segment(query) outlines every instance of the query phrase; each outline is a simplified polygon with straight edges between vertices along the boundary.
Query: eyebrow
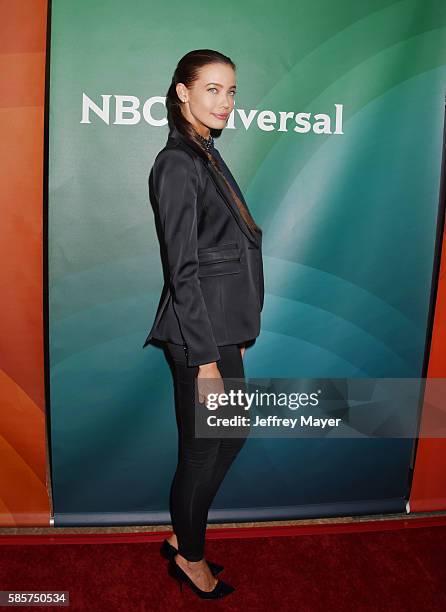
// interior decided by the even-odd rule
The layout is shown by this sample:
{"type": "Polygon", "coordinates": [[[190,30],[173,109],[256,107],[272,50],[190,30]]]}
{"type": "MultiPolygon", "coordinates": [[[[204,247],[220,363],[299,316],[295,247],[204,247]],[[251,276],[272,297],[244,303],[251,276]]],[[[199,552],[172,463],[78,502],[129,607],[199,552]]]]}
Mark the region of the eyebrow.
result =
{"type": "MultiPolygon", "coordinates": [[[[206,86],[210,85],[214,84],[212,85],[217,85],[221,87],[223,87],[223,85],[218,83],[211,82],[211,83],[206,84],[206,86]]],[[[229,87],[231,88],[236,88],[236,85],[232,85],[232,86],[229,87]]]]}

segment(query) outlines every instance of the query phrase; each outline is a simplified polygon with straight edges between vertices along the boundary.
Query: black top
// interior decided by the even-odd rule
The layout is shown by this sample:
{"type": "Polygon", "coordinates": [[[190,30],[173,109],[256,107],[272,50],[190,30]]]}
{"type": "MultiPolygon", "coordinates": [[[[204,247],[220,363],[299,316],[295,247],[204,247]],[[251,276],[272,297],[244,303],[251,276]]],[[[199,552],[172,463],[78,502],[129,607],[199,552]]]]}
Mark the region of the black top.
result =
{"type": "Polygon", "coordinates": [[[243,203],[243,196],[237,183],[230,172],[218,150],[213,146],[208,150],[218,162],[223,173],[230,184],[239,197],[243,203]]]}

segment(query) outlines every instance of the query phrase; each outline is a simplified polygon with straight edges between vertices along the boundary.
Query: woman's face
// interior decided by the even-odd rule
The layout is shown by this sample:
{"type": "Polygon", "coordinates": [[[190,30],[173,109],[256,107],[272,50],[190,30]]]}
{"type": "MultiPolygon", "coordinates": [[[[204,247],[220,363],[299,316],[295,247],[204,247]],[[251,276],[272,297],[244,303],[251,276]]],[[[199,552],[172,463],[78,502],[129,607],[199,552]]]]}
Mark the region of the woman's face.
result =
{"type": "Polygon", "coordinates": [[[233,109],[236,86],[236,78],[234,69],[229,64],[213,63],[202,67],[199,71],[198,78],[188,87],[181,83],[177,84],[176,89],[180,100],[185,101],[181,108],[185,117],[195,128],[198,133],[207,138],[211,129],[220,130],[224,128],[233,109]]]}

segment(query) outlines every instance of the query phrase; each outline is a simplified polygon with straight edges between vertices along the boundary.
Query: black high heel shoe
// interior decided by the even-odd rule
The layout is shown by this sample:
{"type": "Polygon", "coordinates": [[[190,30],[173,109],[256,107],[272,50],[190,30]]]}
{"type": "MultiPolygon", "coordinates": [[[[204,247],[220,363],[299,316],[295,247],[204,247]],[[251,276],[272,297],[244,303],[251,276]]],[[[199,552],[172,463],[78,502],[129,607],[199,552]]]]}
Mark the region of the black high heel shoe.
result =
{"type": "Polygon", "coordinates": [[[216,599],[224,597],[235,591],[235,588],[220,579],[217,579],[217,583],[212,591],[202,591],[179,566],[176,562],[175,558],[169,559],[168,568],[168,572],[170,576],[179,582],[181,592],[183,583],[186,583],[194,593],[203,599],[216,599]]]}
{"type": "MultiPolygon", "coordinates": [[[[170,544],[167,539],[164,539],[160,549],[160,553],[164,558],[168,560],[173,559],[178,552],[177,548],[170,544]]],[[[210,561],[207,561],[209,567],[211,571],[214,576],[221,572],[224,568],[224,566],[214,563],[210,561]]]]}

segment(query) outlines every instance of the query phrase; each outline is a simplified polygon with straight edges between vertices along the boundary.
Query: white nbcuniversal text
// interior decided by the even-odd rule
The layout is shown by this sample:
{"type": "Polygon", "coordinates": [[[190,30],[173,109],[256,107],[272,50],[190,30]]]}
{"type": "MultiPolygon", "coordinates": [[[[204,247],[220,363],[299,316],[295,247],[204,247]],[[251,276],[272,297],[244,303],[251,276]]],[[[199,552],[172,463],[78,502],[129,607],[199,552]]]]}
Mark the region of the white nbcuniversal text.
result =
{"type": "MultiPolygon", "coordinates": [[[[247,131],[253,124],[263,131],[273,131],[286,132],[290,129],[298,133],[333,134],[343,134],[343,104],[334,104],[335,109],[333,115],[322,113],[313,114],[309,112],[295,112],[264,110],[252,109],[247,112],[243,109],[237,107],[232,111],[227,123],[225,129],[236,129],[236,117],[247,131]]],[[[91,114],[109,126],[111,120],[114,125],[137,125],[142,120],[155,127],[161,127],[167,125],[167,119],[164,115],[159,120],[152,115],[153,108],[162,105],[162,113],[165,115],[165,96],[153,96],[145,100],[141,109],[141,102],[138,97],[130,95],[123,95],[101,94],[102,104],[97,104],[83,91],[82,98],[82,118],[80,123],[91,124],[91,114]],[[111,109],[110,100],[113,96],[114,100],[114,109],[111,109]]]]}

